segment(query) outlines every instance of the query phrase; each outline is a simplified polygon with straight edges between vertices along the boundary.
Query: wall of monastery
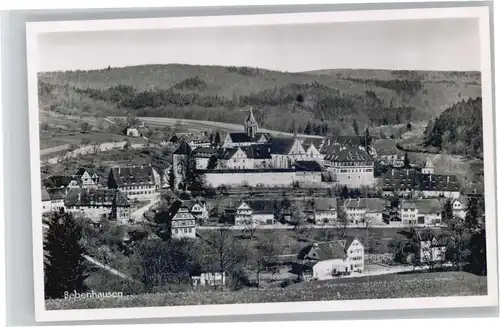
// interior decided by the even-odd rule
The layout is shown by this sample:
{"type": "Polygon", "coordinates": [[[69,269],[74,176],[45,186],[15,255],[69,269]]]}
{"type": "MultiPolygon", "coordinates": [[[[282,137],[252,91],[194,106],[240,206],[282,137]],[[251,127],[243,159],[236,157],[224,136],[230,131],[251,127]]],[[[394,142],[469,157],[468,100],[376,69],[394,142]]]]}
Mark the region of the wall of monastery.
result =
{"type": "Polygon", "coordinates": [[[228,172],[222,172],[212,173],[208,172],[204,174],[205,176],[207,185],[211,185],[214,187],[221,185],[238,185],[247,184],[250,186],[256,186],[259,184],[266,186],[288,186],[297,180],[294,171],[286,172],[232,172],[226,171],[228,172]]]}

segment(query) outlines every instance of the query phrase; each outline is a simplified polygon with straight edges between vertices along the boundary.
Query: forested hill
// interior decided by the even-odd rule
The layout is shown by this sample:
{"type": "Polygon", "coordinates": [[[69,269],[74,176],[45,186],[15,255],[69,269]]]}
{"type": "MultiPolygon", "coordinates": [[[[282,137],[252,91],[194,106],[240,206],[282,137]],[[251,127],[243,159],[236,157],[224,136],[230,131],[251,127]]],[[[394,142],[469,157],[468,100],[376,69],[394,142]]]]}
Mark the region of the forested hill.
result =
{"type": "Polygon", "coordinates": [[[434,147],[439,150],[446,149],[452,153],[469,155],[482,158],[483,156],[483,139],[482,116],[482,98],[477,98],[459,102],[443,112],[441,115],[434,120],[429,121],[425,133],[425,145],[429,147],[434,147]]]}
{"type": "Polygon", "coordinates": [[[300,133],[309,124],[323,126],[315,131],[343,133],[345,129],[351,131],[352,121],[356,120],[362,125],[403,124],[412,121],[428,120],[462,99],[481,96],[480,74],[476,72],[426,72],[370,70],[334,70],[298,73],[290,73],[243,67],[173,65],[150,65],[87,71],[48,72],[39,74],[40,107],[44,110],[51,110],[66,114],[111,115],[123,115],[132,113],[138,116],[157,116],[240,123],[245,115],[242,111],[246,110],[251,106],[262,127],[291,132],[295,125],[300,133]]]}

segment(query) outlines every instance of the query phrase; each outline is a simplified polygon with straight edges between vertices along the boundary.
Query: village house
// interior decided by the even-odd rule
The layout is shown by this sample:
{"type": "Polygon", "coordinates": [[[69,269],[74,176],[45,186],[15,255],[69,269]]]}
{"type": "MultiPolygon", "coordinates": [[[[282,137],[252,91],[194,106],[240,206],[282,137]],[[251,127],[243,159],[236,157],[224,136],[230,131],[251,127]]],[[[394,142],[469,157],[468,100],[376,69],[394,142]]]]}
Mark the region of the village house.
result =
{"type": "Polygon", "coordinates": [[[442,220],[442,211],[443,209],[441,201],[438,199],[420,199],[416,200],[402,200],[399,205],[400,215],[401,220],[404,225],[415,225],[428,226],[440,224],[442,220]]]}
{"type": "Polygon", "coordinates": [[[386,200],[377,198],[354,198],[350,199],[346,199],[344,202],[343,208],[347,216],[348,221],[352,224],[357,225],[380,225],[384,224],[383,218],[383,214],[388,206],[388,202],[386,200]]]}
{"type": "Polygon", "coordinates": [[[119,167],[110,169],[107,185],[109,189],[117,189],[124,193],[127,198],[134,199],[150,199],[158,195],[158,191],[162,188],[162,183],[159,173],[150,165],[141,165],[135,166],[128,167],[119,167]]]}
{"type": "Polygon", "coordinates": [[[42,184],[49,190],[50,189],[58,189],[75,188],[79,188],[80,186],[78,182],[73,176],[61,175],[52,175],[42,180],[42,184]]]}
{"type": "Polygon", "coordinates": [[[42,186],[41,191],[41,208],[42,214],[47,213],[52,211],[52,204],[50,196],[46,188],[42,186]]]}
{"type": "Polygon", "coordinates": [[[51,202],[51,205],[52,211],[60,211],[61,209],[65,209],[64,200],[69,189],[47,189],[51,202]]]}
{"type": "Polygon", "coordinates": [[[316,198],[309,201],[306,205],[305,211],[309,221],[311,221],[319,225],[332,225],[336,223],[337,219],[337,202],[336,198],[316,198]]]}
{"type": "Polygon", "coordinates": [[[78,185],[79,187],[86,188],[95,188],[99,186],[99,177],[96,172],[90,169],[84,168],[79,168],[76,173],[72,176],[73,180],[71,182],[72,186],[78,185]]]}
{"type": "Polygon", "coordinates": [[[468,197],[464,196],[460,196],[460,197],[455,199],[451,199],[443,198],[439,199],[444,212],[445,205],[449,200],[451,203],[452,208],[453,216],[458,218],[465,219],[465,218],[467,211],[468,201],[468,197]]]}
{"type": "Polygon", "coordinates": [[[249,200],[241,203],[237,208],[235,218],[235,225],[274,225],[275,211],[274,202],[265,200],[249,200]]]}
{"type": "Polygon", "coordinates": [[[207,205],[205,201],[196,201],[191,207],[190,211],[196,219],[199,222],[203,222],[208,220],[209,218],[209,212],[207,208],[207,205]]]}
{"type": "Polygon", "coordinates": [[[347,237],[341,240],[314,243],[303,248],[299,253],[297,258],[298,262],[294,264],[292,269],[298,276],[300,280],[321,280],[330,279],[336,276],[342,275],[348,275],[354,272],[364,272],[364,249],[363,245],[358,238],[352,237],[347,237]]]}
{"type": "Polygon", "coordinates": [[[121,191],[114,189],[73,188],[69,190],[69,191],[64,200],[65,211],[80,214],[97,222],[104,220],[118,221],[123,223],[128,222],[130,215],[130,204],[123,193],[121,191]]]}
{"type": "Polygon", "coordinates": [[[215,272],[200,272],[198,276],[198,274],[194,274],[190,277],[192,286],[196,288],[200,286],[202,287],[206,286],[215,287],[223,287],[227,281],[227,277],[225,272],[213,271],[215,272]]]}
{"type": "Polygon", "coordinates": [[[423,233],[417,232],[417,238],[419,242],[419,255],[418,257],[421,264],[432,266],[442,263],[446,260],[446,254],[447,248],[446,244],[439,240],[434,236],[430,233],[423,233]]]}
{"type": "Polygon", "coordinates": [[[173,216],[171,220],[171,237],[175,239],[186,238],[196,238],[196,219],[194,215],[190,212],[189,208],[185,205],[181,205],[178,209],[173,216]]]}

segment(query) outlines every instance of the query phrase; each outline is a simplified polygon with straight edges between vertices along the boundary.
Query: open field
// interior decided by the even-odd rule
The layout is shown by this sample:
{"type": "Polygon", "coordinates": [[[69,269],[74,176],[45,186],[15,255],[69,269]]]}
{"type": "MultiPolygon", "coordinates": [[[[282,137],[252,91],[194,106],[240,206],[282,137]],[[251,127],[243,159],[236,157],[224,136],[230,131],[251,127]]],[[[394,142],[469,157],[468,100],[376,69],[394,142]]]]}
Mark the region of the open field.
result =
{"type": "MultiPolygon", "coordinates": [[[[136,117],[147,125],[152,127],[169,126],[174,127],[177,123],[190,132],[202,131],[215,129],[224,132],[244,131],[243,125],[239,124],[228,123],[212,121],[207,121],[187,119],[183,119],[159,117],[136,117]]],[[[285,136],[293,136],[293,133],[289,133],[261,128],[259,132],[285,136]]],[[[322,138],[321,136],[301,134],[297,134],[298,137],[317,138],[322,138]]],[[[125,118],[123,117],[108,117],[111,118],[125,118]]]]}
{"type": "MultiPolygon", "coordinates": [[[[287,255],[296,254],[304,247],[308,245],[312,241],[325,241],[340,238],[343,230],[336,228],[320,228],[316,229],[284,230],[272,230],[268,229],[256,230],[253,239],[244,238],[245,232],[242,230],[231,230],[234,235],[239,238],[242,245],[255,246],[265,239],[276,239],[283,250],[282,255],[287,255]]],[[[348,236],[354,236],[359,238],[364,245],[366,253],[384,254],[390,252],[388,246],[391,240],[395,238],[403,228],[373,228],[369,229],[355,228],[349,228],[346,232],[348,236]]],[[[215,230],[203,229],[198,229],[197,234],[203,239],[209,238],[210,233],[215,233],[215,230]]]]}
{"type": "Polygon", "coordinates": [[[133,138],[123,135],[106,132],[92,131],[87,133],[75,132],[62,132],[55,131],[51,132],[44,132],[40,133],[40,146],[42,155],[46,155],[54,152],[58,152],[62,148],[61,145],[67,145],[66,149],[71,145],[81,145],[83,140],[84,140],[90,144],[98,144],[106,142],[121,142],[127,139],[133,144],[146,144],[147,140],[140,138],[133,138]],[[59,150],[54,151],[50,151],[52,147],[54,147],[59,150]]]}
{"type": "Polygon", "coordinates": [[[439,273],[423,273],[392,275],[386,275],[356,278],[347,278],[335,280],[306,282],[300,283],[281,289],[248,289],[240,291],[230,292],[211,291],[203,292],[163,293],[124,296],[120,298],[105,298],[77,299],[73,301],[61,300],[46,300],[46,307],[49,310],[132,307],[222,304],[287,302],[302,301],[324,301],[370,299],[464,296],[487,295],[487,279],[483,276],[478,276],[463,272],[441,272],[439,273]]]}

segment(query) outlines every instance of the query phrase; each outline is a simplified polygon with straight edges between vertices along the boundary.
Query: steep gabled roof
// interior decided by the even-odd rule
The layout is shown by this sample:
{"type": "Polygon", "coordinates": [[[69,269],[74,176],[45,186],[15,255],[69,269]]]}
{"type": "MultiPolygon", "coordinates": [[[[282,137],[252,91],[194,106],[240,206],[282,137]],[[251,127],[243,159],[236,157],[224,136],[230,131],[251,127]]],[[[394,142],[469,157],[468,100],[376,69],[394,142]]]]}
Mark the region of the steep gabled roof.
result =
{"type": "Polygon", "coordinates": [[[293,146],[295,143],[295,139],[291,138],[287,138],[273,137],[271,140],[271,153],[274,154],[288,154],[292,150],[293,146]]]}
{"type": "Polygon", "coordinates": [[[187,142],[183,140],[180,144],[178,148],[172,153],[175,155],[188,155],[190,154],[192,150],[188,143],[187,142]]]}
{"type": "Polygon", "coordinates": [[[46,188],[44,187],[42,187],[41,190],[41,197],[42,201],[50,201],[51,199],[49,194],[46,188]]]}
{"type": "Polygon", "coordinates": [[[346,240],[339,240],[337,241],[324,242],[318,243],[314,243],[307,246],[300,251],[297,259],[302,260],[309,259],[321,261],[335,259],[342,259],[346,257],[346,240]]]}

